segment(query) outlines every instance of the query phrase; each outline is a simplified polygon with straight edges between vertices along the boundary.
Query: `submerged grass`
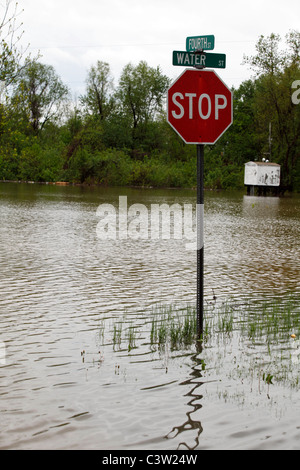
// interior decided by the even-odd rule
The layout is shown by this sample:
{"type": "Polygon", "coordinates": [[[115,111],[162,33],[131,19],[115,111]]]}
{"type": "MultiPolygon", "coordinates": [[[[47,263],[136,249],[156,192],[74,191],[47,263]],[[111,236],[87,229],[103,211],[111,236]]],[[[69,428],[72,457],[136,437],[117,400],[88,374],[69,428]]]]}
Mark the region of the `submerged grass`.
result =
{"type": "MultiPolygon", "coordinates": [[[[269,388],[275,383],[281,383],[298,388],[300,384],[300,304],[298,295],[290,295],[279,299],[264,298],[260,300],[239,302],[235,299],[219,303],[215,302],[207,303],[204,315],[204,329],[201,343],[203,356],[206,362],[210,364],[210,369],[218,371],[221,376],[225,374],[242,381],[256,379],[259,389],[264,382],[269,388]]],[[[149,346],[153,353],[163,354],[167,351],[198,351],[197,315],[195,306],[165,305],[158,304],[146,311],[139,311],[139,326],[135,315],[128,318],[124,312],[124,317],[114,320],[109,329],[109,339],[104,329],[103,321],[99,333],[99,340],[104,345],[113,345],[114,351],[125,351],[129,353],[140,346],[149,346]]]]}
{"type": "Polygon", "coordinates": [[[242,332],[248,334],[249,338],[255,340],[264,338],[265,339],[274,342],[279,342],[293,334],[299,337],[300,331],[300,312],[299,299],[291,296],[286,299],[265,300],[247,305],[246,314],[246,320],[243,325],[242,332]]]}
{"type": "Polygon", "coordinates": [[[113,341],[114,349],[116,348],[120,348],[122,340],[122,323],[120,322],[113,324],[113,341]]]}
{"type": "MultiPolygon", "coordinates": [[[[242,338],[250,340],[254,344],[260,340],[267,344],[277,344],[288,339],[293,335],[295,339],[300,338],[300,303],[298,297],[292,295],[281,299],[265,299],[240,303],[235,300],[208,304],[205,310],[204,316],[205,320],[202,341],[207,344],[213,336],[225,335],[229,337],[236,330],[242,338]]],[[[197,339],[197,315],[195,307],[188,305],[184,307],[173,304],[169,305],[155,305],[147,314],[150,318],[149,342],[151,346],[161,346],[168,343],[171,349],[179,349],[191,346],[197,339]]],[[[136,347],[136,341],[138,328],[130,324],[126,327],[126,322],[119,319],[113,324],[112,339],[114,349],[118,349],[125,345],[130,350],[136,347]]],[[[104,326],[102,325],[100,335],[104,339],[104,326]]]]}
{"type": "Polygon", "coordinates": [[[192,307],[188,306],[183,309],[175,306],[167,306],[169,307],[160,306],[152,312],[153,317],[150,335],[150,341],[151,345],[157,345],[161,346],[169,342],[171,349],[177,349],[191,345],[195,340],[197,336],[197,322],[196,309],[192,307]]]}

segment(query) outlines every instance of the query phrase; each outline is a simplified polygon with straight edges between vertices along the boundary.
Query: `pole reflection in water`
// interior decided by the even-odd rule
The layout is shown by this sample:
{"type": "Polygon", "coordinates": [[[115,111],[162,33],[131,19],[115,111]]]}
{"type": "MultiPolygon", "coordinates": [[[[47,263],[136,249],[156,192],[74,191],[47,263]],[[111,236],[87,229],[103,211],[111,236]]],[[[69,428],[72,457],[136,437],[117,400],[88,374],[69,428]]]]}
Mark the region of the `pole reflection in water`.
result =
{"type": "MultiPolygon", "coordinates": [[[[182,425],[173,427],[173,429],[164,437],[167,439],[174,439],[179,435],[188,432],[192,432],[194,441],[191,446],[187,442],[183,441],[178,444],[177,450],[183,447],[189,450],[195,450],[199,444],[199,439],[203,429],[201,421],[193,418],[198,417],[197,413],[202,407],[201,401],[203,397],[199,392],[200,387],[204,384],[201,380],[202,376],[201,372],[204,368],[204,362],[202,358],[201,360],[199,352],[191,357],[195,365],[192,367],[191,378],[179,384],[185,386],[193,385],[191,389],[185,396],[192,398],[187,404],[191,409],[186,413],[187,419],[182,425]]],[[[181,437],[184,439],[184,435],[181,437]]]]}

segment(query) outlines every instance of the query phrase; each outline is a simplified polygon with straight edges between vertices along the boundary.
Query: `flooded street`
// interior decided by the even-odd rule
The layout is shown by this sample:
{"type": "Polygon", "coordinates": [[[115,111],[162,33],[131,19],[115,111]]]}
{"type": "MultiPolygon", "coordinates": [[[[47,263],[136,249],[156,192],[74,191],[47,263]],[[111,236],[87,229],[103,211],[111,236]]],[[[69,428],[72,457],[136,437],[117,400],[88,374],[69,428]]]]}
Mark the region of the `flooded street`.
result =
{"type": "MultiPolygon", "coordinates": [[[[153,309],[157,305],[194,305],[196,300],[196,252],[187,248],[187,241],[183,239],[120,238],[103,240],[97,234],[99,204],[109,204],[117,208],[120,196],[127,196],[128,206],[139,204],[150,209],[152,204],[196,204],[196,191],[113,188],[90,188],[66,186],[11,184],[0,183],[0,259],[1,263],[0,280],[0,449],[300,449],[300,360],[294,352],[299,343],[291,342],[292,332],[300,340],[300,331],[289,331],[271,350],[280,369],[287,368],[286,380],[276,381],[275,368],[269,369],[265,341],[251,341],[240,333],[244,317],[235,316],[235,326],[230,338],[223,334],[213,334],[199,352],[194,345],[174,351],[167,345],[162,348],[152,345],[150,338],[153,309]],[[117,332],[122,329],[122,340],[117,341],[117,332]],[[281,366],[277,358],[285,356],[281,366]]],[[[205,197],[205,290],[207,307],[227,300],[242,305],[250,300],[282,298],[292,293],[299,307],[300,283],[300,197],[268,198],[249,197],[241,193],[206,192],[205,197]]],[[[209,319],[213,318],[215,310],[209,309],[209,319]]]]}

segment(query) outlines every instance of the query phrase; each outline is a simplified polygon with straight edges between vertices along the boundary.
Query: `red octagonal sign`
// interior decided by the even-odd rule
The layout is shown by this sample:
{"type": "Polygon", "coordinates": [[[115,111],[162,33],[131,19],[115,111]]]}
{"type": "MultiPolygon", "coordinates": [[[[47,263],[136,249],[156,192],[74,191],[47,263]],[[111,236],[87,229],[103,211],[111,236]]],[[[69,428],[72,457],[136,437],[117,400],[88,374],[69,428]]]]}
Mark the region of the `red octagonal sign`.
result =
{"type": "Polygon", "coordinates": [[[208,70],[186,69],[175,81],[168,90],[167,101],[167,119],[169,123],[187,144],[214,144],[228,128],[233,123],[233,115],[232,94],[230,90],[227,86],[213,70],[208,70]]]}

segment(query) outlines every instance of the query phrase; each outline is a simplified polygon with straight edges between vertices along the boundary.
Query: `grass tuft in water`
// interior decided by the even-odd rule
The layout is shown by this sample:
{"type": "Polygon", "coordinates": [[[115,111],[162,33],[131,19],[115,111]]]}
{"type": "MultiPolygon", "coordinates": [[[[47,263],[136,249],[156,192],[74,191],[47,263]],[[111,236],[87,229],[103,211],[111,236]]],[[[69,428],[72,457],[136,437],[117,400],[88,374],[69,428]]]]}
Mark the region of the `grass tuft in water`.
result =
{"type": "Polygon", "coordinates": [[[173,306],[168,306],[167,308],[163,307],[155,312],[152,322],[152,325],[150,335],[151,346],[157,344],[160,346],[170,343],[171,349],[179,349],[190,345],[197,339],[197,320],[195,308],[187,307],[184,309],[173,306]]]}
{"type": "MultiPolygon", "coordinates": [[[[291,337],[291,334],[300,339],[300,308],[298,299],[291,297],[283,300],[272,300],[268,299],[240,304],[236,301],[227,301],[217,305],[208,305],[204,314],[204,326],[203,339],[207,341],[213,336],[224,334],[230,336],[235,329],[242,337],[246,337],[253,342],[262,341],[266,344],[277,343],[291,337]]],[[[178,349],[192,345],[197,339],[197,319],[196,308],[189,305],[185,307],[174,305],[156,305],[150,313],[151,321],[150,337],[149,339],[151,346],[169,343],[172,349],[178,349]]],[[[126,343],[129,350],[136,348],[137,327],[131,325],[125,328],[125,316],[123,321],[118,319],[113,325],[113,346],[117,349],[121,348],[122,341],[126,343]]],[[[104,327],[102,323],[99,337],[104,338],[104,327]]]]}
{"type": "Polygon", "coordinates": [[[131,325],[128,329],[127,334],[128,350],[129,352],[133,349],[136,348],[136,343],[135,328],[132,326],[131,325]]]}
{"type": "Polygon", "coordinates": [[[120,349],[122,340],[122,322],[118,322],[113,325],[113,341],[114,349],[120,349]]]}
{"type": "MultiPolygon", "coordinates": [[[[274,382],[288,383],[293,386],[298,388],[300,380],[299,374],[300,354],[300,307],[299,298],[293,295],[279,299],[266,299],[239,302],[235,299],[220,303],[207,303],[204,314],[203,347],[207,354],[214,350],[213,362],[217,359],[218,368],[225,359],[224,351],[232,345],[237,363],[236,368],[232,370],[232,375],[236,374],[240,377],[244,373],[246,377],[258,377],[260,382],[272,386],[274,382]]],[[[148,344],[153,352],[159,351],[195,349],[198,340],[196,307],[188,305],[184,306],[172,305],[155,305],[151,310],[139,312],[145,320],[140,325],[142,329],[133,321],[128,322],[125,315],[114,322],[112,329],[112,342],[114,350],[126,349],[130,352],[139,346],[138,338],[143,338],[143,346],[148,344]]],[[[104,326],[102,322],[100,336],[104,342],[104,326]]]]}
{"type": "Polygon", "coordinates": [[[232,305],[227,302],[226,302],[221,305],[221,306],[217,316],[217,320],[218,330],[222,333],[229,333],[233,331],[234,315],[234,306],[232,305]]]}

